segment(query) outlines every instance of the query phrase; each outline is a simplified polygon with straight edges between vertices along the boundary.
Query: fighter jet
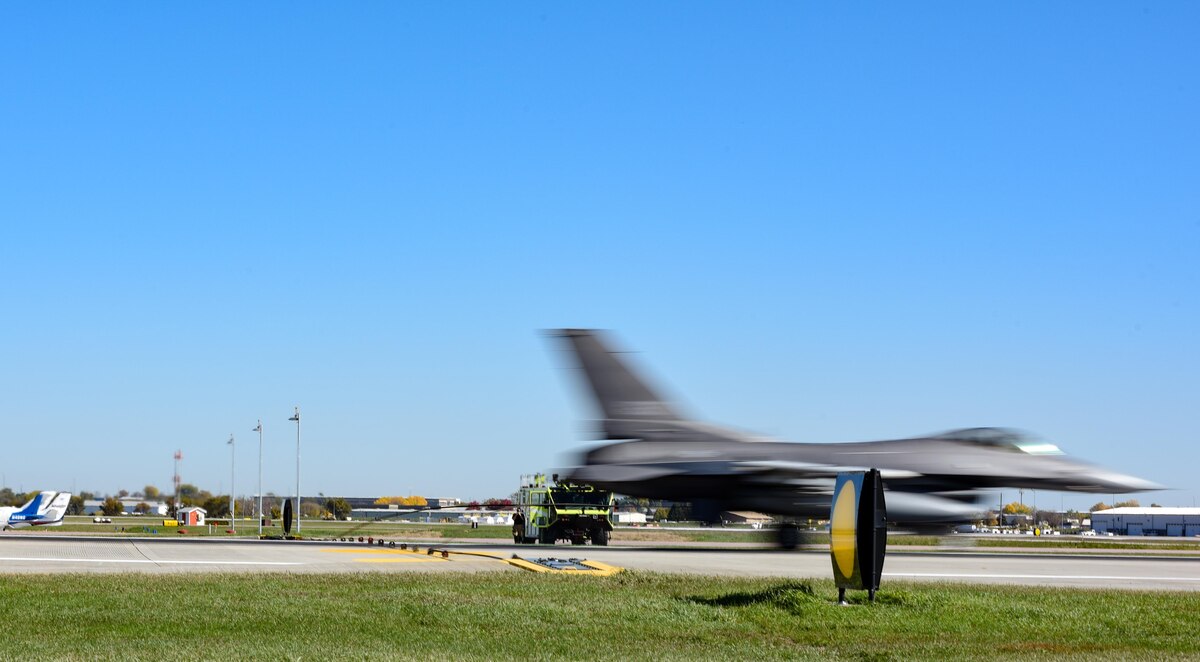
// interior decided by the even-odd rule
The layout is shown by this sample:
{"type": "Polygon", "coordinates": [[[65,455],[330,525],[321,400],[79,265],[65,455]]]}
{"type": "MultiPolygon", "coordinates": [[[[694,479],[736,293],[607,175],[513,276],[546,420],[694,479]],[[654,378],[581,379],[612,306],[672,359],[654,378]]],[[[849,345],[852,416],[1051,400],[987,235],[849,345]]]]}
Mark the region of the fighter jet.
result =
{"type": "Polygon", "coordinates": [[[630,496],[692,502],[694,516],[715,521],[720,511],[753,510],[791,518],[828,516],[835,478],[839,472],[879,469],[885,482],[888,522],[911,528],[947,527],[974,519],[981,511],[982,490],[1006,487],[1110,494],[1162,489],[1158,484],[1068,458],[1055,446],[1013,429],[981,427],[905,439],[844,443],[792,443],[769,440],[683,417],[609,348],[605,334],[594,330],[565,329],[553,333],[564,339],[603,415],[600,421],[604,439],[617,442],[586,451],[577,466],[561,470],[567,480],[589,484],[630,496]]]}

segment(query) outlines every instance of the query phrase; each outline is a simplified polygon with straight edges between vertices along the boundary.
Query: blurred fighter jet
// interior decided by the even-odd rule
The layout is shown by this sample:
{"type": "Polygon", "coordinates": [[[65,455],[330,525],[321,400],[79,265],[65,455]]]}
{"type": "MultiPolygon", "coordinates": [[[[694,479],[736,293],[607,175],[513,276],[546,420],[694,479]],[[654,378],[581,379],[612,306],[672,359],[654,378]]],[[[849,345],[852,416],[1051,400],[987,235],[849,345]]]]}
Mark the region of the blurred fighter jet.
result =
{"type": "Polygon", "coordinates": [[[923,437],[872,442],[807,444],[770,441],[682,417],[608,348],[602,332],[574,329],[557,331],[571,349],[602,412],[602,427],[605,439],[623,441],[596,448],[583,454],[580,465],[563,471],[569,481],[588,483],[629,496],[691,501],[696,517],[715,521],[722,510],[751,510],[789,517],[826,517],[829,511],[834,479],[839,472],[879,468],[885,481],[888,521],[913,528],[927,528],[969,521],[982,511],[982,489],[1007,487],[1111,494],[1159,489],[1160,485],[1068,458],[1057,447],[1013,430],[998,428],[970,428],[923,437]]]}

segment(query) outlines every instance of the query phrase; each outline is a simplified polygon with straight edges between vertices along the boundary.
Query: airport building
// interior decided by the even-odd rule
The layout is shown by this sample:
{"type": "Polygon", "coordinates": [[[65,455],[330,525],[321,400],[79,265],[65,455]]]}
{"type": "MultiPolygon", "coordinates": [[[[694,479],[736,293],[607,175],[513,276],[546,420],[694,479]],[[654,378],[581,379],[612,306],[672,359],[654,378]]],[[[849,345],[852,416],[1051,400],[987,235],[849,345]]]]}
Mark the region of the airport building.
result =
{"type": "Polygon", "coordinates": [[[1091,524],[1094,531],[1101,534],[1165,536],[1200,536],[1200,508],[1140,507],[1122,507],[1091,513],[1091,524]]]}
{"type": "MultiPolygon", "coordinates": [[[[168,507],[167,503],[161,501],[132,498],[121,498],[119,500],[123,509],[123,514],[128,515],[137,514],[137,506],[142,503],[146,503],[147,509],[144,514],[154,516],[154,515],[165,516],[168,512],[168,507]]],[[[84,500],[83,514],[91,516],[100,513],[104,501],[97,499],[84,500]]]]}
{"type": "Polygon", "coordinates": [[[613,513],[612,520],[614,524],[635,525],[643,525],[647,523],[647,516],[643,513],[635,512],[618,511],[613,513]]]}

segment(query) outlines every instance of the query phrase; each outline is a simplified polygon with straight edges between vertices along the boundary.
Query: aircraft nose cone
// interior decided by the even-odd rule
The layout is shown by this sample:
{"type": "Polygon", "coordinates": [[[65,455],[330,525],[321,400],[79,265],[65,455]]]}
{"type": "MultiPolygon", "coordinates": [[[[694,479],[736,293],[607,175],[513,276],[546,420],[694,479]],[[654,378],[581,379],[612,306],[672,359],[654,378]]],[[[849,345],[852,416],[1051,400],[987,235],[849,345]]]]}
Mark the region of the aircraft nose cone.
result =
{"type": "Polygon", "coordinates": [[[1163,485],[1134,476],[1108,471],[1100,470],[1095,477],[1115,492],[1133,492],[1159,490],[1166,489],[1163,485]]]}
{"type": "Polygon", "coordinates": [[[1085,469],[1070,472],[1070,477],[1064,476],[1064,482],[1068,483],[1068,490],[1097,493],[1123,493],[1162,490],[1167,488],[1160,484],[1134,476],[1095,467],[1089,467],[1085,469]]]}

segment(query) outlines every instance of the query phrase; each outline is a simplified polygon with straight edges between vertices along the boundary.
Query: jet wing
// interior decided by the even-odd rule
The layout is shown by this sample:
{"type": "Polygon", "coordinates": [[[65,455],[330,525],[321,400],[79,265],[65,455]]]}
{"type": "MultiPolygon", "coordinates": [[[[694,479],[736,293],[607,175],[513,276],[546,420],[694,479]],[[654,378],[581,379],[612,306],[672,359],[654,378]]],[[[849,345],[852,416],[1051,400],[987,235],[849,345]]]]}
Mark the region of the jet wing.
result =
{"type": "Polygon", "coordinates": [[[587,483],[610,483],[633,482],[655,479],[685,473],[682,469],[676,468],[671,465],[586,465],[569,469],[567,473],[571,481],[587,483]]]}
{"type": "MultiPolygon", "coordinates": [[[[820,477],[835,477],[841,473],[861,471],[867,471],[873,467],[814,463],[791,461],[765,460],[761,461],[742,461],[733,463],[741,469],[743,474],[752,472],[778,474],[805,478],[820,477]]],[[[896,480],[916,478],[924,474],[910,470],[879,468],[883,480],[896,480]]]]}
{"type": "MultiPolygon", "coordinates": [[[[611,484],[620,483],[632,483],[669,477],[726,478],[737,482],[780,485],[803,491],[828,491],[833,484],[829,482],[841,472],[866,471],[869,467],[772,460],[753,461],[691,460],[689,461],[636,464],[594,464],[575,467],[566,472],[573,481],[611,484]]],[[[920,477],[920,473],[904,470],[884,469],[880,471],[885,479],[899,480],[920,477]]]]}

